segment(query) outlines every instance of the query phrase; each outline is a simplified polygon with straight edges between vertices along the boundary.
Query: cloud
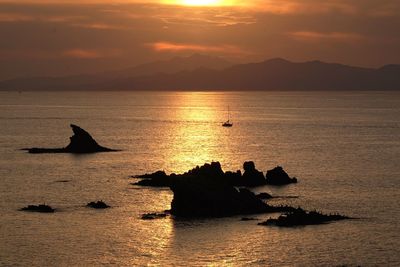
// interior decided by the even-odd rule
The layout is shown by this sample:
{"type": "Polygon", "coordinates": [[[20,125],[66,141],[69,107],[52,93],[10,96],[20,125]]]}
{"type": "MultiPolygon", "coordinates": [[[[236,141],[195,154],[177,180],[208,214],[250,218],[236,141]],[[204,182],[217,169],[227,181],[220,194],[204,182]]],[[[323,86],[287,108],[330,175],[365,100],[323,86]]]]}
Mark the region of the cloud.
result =
{"type": "Polygon", "coordinates": [[[86,23],[72,23],[71,26],[79,27],[83,28],[99,30],[114,30],[127,29],[127,27],[120,25],[111,24],[96,22],[90,22],[86,23]]]}
{"type": "Polygon", "coordinates": [[[213,26],[223,26],[221,27],[243,24],[247,25],[256,23],[256,19],[251,16],[245,16],[237,14],[203,14],[205,15],[195,17],[191,16],[173,15],[169,14],[164,15],[160,14],[161,15],[156,16],[166,24],[171,25],[175,24],[184,25],[191,25],[195,26],[196,25],[200,27],[213,26]]]}
{"type": "Polygon", "coordinates": [[[317,14],[338,13],[350,15],[361,14],[373,16],[394,16],[399,15],[400,8],[400,4],[398,0],[387,0],[383,1],[369,0],[327,0],[323,1],[319,0],[249,0],[245,1],[235,0],[224,0],[214,6],[198,6],[194,7],[183,4],[185,0],[115,0],[111,1],[107,0],[17,0],[0,0],[0,4],[7,4],[28,5],[40,5],[44,6],[49,5],[73,5],[77,6],[100,5],[120,6],[127,5],[134,5],[160,7],[165,6],[178,7],[186,9],[205,10],[226,10],[230,9],[243,10],[249,10],[260,13],[268,13],[285,15],[296,14],[317,14]]]}
{"type": "Polygon", "coordinates": [[[58,60],[63,58],[80,59],[94,59],[116,57],[122,53],[117,49],[88,49],[74,48],[76,49],[56,50],[28,49],[16,49],[4,51],[0,51],[0,57],[2,60],[13,59],[38,60],[58,60]]]}
{"type": "Polygon", "coordinates": [[[303,31],[299,31],[295,32],[289,32],[288,35],[294,39],[301,41],[314,42],[319,42],[324,41],[335,42],[352,43],[359,42],[366,39],[366,37],[362,35],[357,33],[341,32],[323,32],[303,31]]]}
{"type": "Polygon", "coordinates": [[[278,14],[319,14],[334,13],[355,14],[357,11],[357,6],[353,3],[349,1],[337,0],[320,1],[314,0],[267,0],[265,1],[253,1],[252,6],[263,12],[278,14]]]}
{"type": "Polygon", "coordinates": [[[32,16],[18,13],[0,13],[0,22],[24,22],[34,20],[34,16],[33,18],[32,16]]]}
{"type": "Polygon", "coordinates": [[[148,45],[155,51],[158,52],[201,52],[208,53],[217,52],[225,54],[231,54],[236,55],[243,54],[247,54],[249,53],[240,48],[236,46],[232,45],[207,45],[195,44],[183,43],[161,42],[156,42],[148,45]]]}
{"type": "Polygon", "coordinates": [[[381,3],[373,8],[372,7],[369,11],[369,15],[373,17],[379,17],[383,18],[388,17],[392,17],[399,16],[400,14],[400,2],[392,2],[390,1],[386,3],[381,3]]]}
{"type": "Polygon", "coordinates": [[[109,57],[114,57],[120,55],[120,51],[116,50],[109,50],[81,49],[77,48],[79,49],[72,49],[61,52],[63,56],[72,58],[81,59],[95,59],[109,57]]]}
{"type": "Polygon", "coordinates": [[[102,56],[99,52],[92,50],[76,49],[73,49],[65,51],[63,53],[64,56],[69,57],[83,59],[92,59],[101,58],[102,56]]]}

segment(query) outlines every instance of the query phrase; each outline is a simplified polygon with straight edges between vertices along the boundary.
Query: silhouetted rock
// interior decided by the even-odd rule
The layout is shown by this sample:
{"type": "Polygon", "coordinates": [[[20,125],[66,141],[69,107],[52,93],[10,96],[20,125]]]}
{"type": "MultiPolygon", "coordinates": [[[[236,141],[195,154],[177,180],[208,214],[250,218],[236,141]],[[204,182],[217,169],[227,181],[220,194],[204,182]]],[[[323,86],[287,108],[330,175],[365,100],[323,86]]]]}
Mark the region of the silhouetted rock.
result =
{"type": "Polygon", "coordinates": [[[252,187],[257,186],[265,185],[266,183],[263,173],[257,170],[253,161],[247,161],[249,162],[244,162],[243,167],[244,171],[241,184],[240,185],[252,187]]]}
{"type": "Polygon", "coordinates": [[[30,153],[90,153],[103,152],[107,152],[118,151],[116,150],[110,149],[99,145],[92,137],[90,134],[78,126],[73,124],[70,124],[74,134],[70,139],[70,143],[67,147],[61,148],[34,148],[22,149],[27,151],[30,153]]]}
{"type": "Polygon", "coordinates": [[[269,199],[273,198],[273,196],[267,193],[263,192],[264,193],[260,193],[255,196],[258,197],[260,199],[269,199]]]}
{"type": "Polygon", "coordinates": [[[211,164],[207,163],[202,166],[197,166],[194,168],[183,174],[174,174],[168,175],[163,171],[158,171],[154,173],[138,176],[134,177],[144,179],[132,184],[137,185],[159,187],[164,187],[171,186],[177,178],[185,178],[196,177],[199,179],[212,178],[218,180],[223,180],[231,185],[236,186],[245,186],[249,187],[265,185],[266,181],[264,177],[262,172],[259,172],[255,167],[254,162],[245,162],[244,165],[245,172],[242,177],[241,171],[234,172],[228,171],[224,173],[219,162],[212,162],[211,164]]]}
{"type": "Polygon", "coordinates": [[[98,201],[96,202],[91,202],[86,205],[88,207],[96,209],[104,209],[109,208],[111,207],[104,202],[102,201],[98,201]]]}
{"type": "Polygon", "coordinates": [[[255,194],[246,189],[237,189],[231,185],[224,179],[215,179],[212,177],[207,177],[204,179],[198,179],[195,177],[179,177],[170,187],[174,194],[171,206],[171,214],[182,217],[221,217],[244,214],[253,214],[276,211],[276,208],[271,207],[255,196],[255,194]]]}
{"type": "Polygon", "coordinates": [[[276,219],[271,218],[266,221],[258,224],[261,225],[270,225],[284,227],[289,227],[309,225],[314,225],[327,223],[333,221],[348,219],[351,218],[337,214],[327,215],[314,211],[308,212],[300,208],[296,209],[280,216],[276,219]]]}
{"type": "Polygon", "coordinates": [[[230,181],[232,185],[238,186],[243,183],[242,180],[242,174],[240,170],[235,171],[237,172],[227,171],[226,171],[224,175],[226,179],[230,181]]]}
{"type": "Polygon", "coordinates": [[[52,213],[56,210],[51,207],[47,205],[43,204],[39,204],[41,205],[29,205],[26,207],[20,209],[20,211],[38,212],[45,213],[52,213]]]}
{"type": "Polygon", "coordinates": [[[211,162],[211,164],[206,163],[202,166],[201,167],[197,166],[191,170],[190,170],[182,175],[184,176],[188,176],[203,177],[209,177],[220,178],[224,177],[224,173],[219,162],[211,162]]]}
{"type": "Polygon", "coordinates": [[[175,180],[181,178],[191,178],[196,177],[199,179],[206,179],[212,177],[213,179],[226,180],[226,178],[219,162],[212,162],[211,164],[207,163],[202,166],[197,166],[194,168],[183,174],[172,174],[168,176],[164,171],[159,171],[149,174],[139,175],[134,178],[141,178],[142,180],[136,183],[133,183],[133,185],[147,186],[158,187],[168,187],[174,184],[175,180]]]}
{"type": "Polygon", "coordinates": [[[292,183],[297,183],[297,178],[293,177],[294,178],[289,177],[289,175],[284,171],[282,167],[278,166],[273,169],[266,172],[266,183],[272,185],[284,185],[292,183]]]}
{"type": "Polygon", "coordinates": [[[159,219],[167,217],[167,214],[163,213],[149,213],[147,214],[143,214],[141,218],[143,220],[150,220],[159,219]]]}
{"type": "Polygon", "coordinates": [[[137,176],[135,176],[136,178],[149,179],[165,178],[168,175],[163,171],[156,171],[156,172],[148,174],[141,175],[137,176]]]}
{"type": "Polygon", "coordinates": [[[160,187],[169,187],[170,183],[170,176],[169,176],[163,171],[159,171],[149,174],[139,175],[141,176],[137,176],[134,178],[139,178],[143,179],[136,183],[132,183],[135,185],[145,186],[160,187]]]}

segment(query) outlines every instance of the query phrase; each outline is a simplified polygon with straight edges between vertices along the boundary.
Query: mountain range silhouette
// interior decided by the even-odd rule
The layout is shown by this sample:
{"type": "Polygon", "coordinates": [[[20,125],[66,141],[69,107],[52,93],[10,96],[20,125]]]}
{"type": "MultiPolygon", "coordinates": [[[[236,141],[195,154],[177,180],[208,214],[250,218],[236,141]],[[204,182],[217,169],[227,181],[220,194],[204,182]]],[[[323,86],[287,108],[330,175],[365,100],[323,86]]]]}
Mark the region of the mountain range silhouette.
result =
{"type": "Polygon", "coordinates": [[[177,57],[170,60],[152,62],[123,70],[106,72],[95,74],[55,77],[25,77],[2,81],[0,83],[0,90],[16,90],[20,91],[47,90],[55,91],[60,90],[162,90],[192,91],[221,90],[255,90],[259,91],[300,90],[400,90],[400,65],[386,65],[380,68],[373,68],[357,67],[340,64],[317,61],[302,62],[298,63],[279,58],[272,59],[257,63],[239,64],[233,64],[221,58],[201,55],[194,55],[189,57],[177,57]]]}

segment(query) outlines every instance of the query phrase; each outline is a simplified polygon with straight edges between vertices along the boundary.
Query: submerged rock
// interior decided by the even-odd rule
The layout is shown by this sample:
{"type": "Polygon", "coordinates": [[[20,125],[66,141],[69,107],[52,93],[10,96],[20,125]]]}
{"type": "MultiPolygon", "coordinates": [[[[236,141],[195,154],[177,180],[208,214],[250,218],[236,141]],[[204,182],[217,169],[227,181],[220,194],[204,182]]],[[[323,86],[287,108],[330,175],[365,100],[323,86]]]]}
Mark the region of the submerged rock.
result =
{"type": "Polygon", "coordinates": [[[30,153],[36,153],[34,154],[41,153],[90,153],[103,152],[107,152],[118,151],[116,150],[110,149],[99,145],[88,132],[76,125],[70,124],[71,128],[72,128],[74,135],[70,138],[70,142],[68,146],[63,148],[32,148],[22,149],[27,151],[30,153]]]}
{"type": "Polygon", "coordinates": [[[47,205],[43,204],[39,204],[41,205],[29,205],[26,207],[20,209],[20,211],[38,212],[43,213],[52,213],[56,210],[51,207],[47,205]]]}
{"type": "Polygon", "coordinates": [[[266,183],[270,185],[286,185],[292,183],[297,183],[297,178],[293,177],[294,178],[289,177],[289,175],[284,171],[282,167],[278,166],[273,169],[266,172],[266,183]]]}
{"type": "Polygon", "coordinates": [[[271,218],[266,221],[258,224],[261,225],[270,225],[282,227],[290,227],[310,225],[315,225],[327,223],[333,221],[343,220],[345,219],[349,219],[351,218],[341,215],[337,214],[333,214],[327,215],[314,211],[308,212],[300,208],[297,208],[292,211],[287,213],[280,216],[276,219],[271,218]]]}
{"type": "Polygon", "coordinates": [[[70,180],[59,180],[55,181],[55,183],[68,183],[72,181],[70,180]]]}
{"type": "Polygon", "coordinates": [[[167,214],[163,213],[149,213],[147,214],[143,214],[141,218],[143,220],[152,220],[166,218],[167,216],[167,214]]]}
{"type": "Polygon", "coordinates": [[[98,201],[96,202],[91,202],[86,205],[88,207],[96,209],[104,209],[109,208],[111,207],[104,202],[102,201],[98,201]]]}

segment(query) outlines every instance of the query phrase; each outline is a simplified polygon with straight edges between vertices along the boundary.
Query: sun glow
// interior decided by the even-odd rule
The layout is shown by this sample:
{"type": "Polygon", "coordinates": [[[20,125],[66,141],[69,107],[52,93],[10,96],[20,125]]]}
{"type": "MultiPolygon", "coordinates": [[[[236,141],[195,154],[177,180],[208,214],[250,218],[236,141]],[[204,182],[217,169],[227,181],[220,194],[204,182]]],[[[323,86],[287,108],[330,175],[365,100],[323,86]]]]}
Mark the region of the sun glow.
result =
{"type": "Polygon", "coordinates": [[[182,4],[186,5],[197,6],[202,6],[217,5],[223,1],[217,0],[182,0],[182,4]]]}
{"type": "Polygon", "coordinates": [[[177,5],[190,6],[198,6],[200,7],[205,6],[203,7],[210,6],[228,6],[233,5],[233,0],[167,0],[166,3],[169,4],[177,5]]]}

